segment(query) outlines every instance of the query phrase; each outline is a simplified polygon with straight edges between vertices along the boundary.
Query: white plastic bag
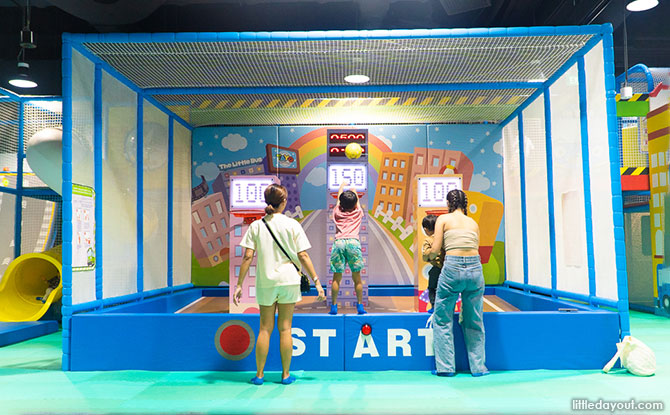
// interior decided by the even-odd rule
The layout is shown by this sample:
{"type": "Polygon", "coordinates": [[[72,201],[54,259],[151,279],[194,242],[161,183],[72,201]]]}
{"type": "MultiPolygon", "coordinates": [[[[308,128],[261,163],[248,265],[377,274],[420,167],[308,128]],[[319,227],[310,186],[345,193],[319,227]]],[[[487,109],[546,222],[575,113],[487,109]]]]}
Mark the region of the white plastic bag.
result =
{"type": "Polygon", "coordinates": [[[625,336],[622,342],[617,343],[617,351],[611,360],[607,363],[603,369],[605,373],[609,372],[620,357],[622,365],[631,373],[638,376],[649,376],[654,375],[656,368],[656,361],[654,352],[649,347],[639,340],[631,336],[625,336]]]}

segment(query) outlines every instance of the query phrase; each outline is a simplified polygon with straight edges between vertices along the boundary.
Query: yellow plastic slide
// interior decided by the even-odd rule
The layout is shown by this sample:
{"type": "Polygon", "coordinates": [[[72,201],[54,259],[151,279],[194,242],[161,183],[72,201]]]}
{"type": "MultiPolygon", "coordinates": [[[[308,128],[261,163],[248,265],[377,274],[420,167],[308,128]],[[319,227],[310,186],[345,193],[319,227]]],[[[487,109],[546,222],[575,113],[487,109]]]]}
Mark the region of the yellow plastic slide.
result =
{"type": "Polygon", "coordinates": [[[0,321],[9,322],[34,321],[39,320],[47,311],[53,302],[58,301],[62,294],[61,267],[61,245],[44,252],[25,254],[20,256],[10,263],[0,282],[0,321]],[[51,285],[56,287],[48,291],[51,285]],[[46,298],[43,298],[47,292],[46,298]]]}

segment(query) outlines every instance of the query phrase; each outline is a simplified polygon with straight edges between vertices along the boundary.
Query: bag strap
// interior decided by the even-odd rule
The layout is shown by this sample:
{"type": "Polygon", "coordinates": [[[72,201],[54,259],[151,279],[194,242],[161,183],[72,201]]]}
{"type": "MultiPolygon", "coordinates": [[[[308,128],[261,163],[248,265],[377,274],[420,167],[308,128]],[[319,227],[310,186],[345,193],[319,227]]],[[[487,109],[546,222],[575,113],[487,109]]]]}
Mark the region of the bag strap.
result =
{"type": "Polygon", "coordinates": [[[288,254],[279,242],[266,221],[264,216],[262,220],[272,237],[275,243],[294,266],[298,272],[300,274],[300,270],[297,265],[296,265],[288,254]]]}

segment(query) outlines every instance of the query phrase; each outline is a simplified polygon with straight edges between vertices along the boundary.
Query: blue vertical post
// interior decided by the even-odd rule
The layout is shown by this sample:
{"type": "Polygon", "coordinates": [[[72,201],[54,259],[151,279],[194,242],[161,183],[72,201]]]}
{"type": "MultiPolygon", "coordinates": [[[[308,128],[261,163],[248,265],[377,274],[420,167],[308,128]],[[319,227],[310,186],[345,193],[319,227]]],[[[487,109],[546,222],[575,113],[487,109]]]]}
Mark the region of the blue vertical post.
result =
{"type": "Polygon", "coordinates": [[[174,246],[173,240],[174,231],[173,227],[174,223],[174,206],[173,202],[174,198],[174,124],[174,118],[170,116],[168,119],[168,166],[167,189],[168,208],[167,213],[167,287],[173,287],[173,280],[174,268],[173,264],[174,252],[173,254],[174,246]]]}
{"type": "Polygon", "coordinates": [[[102,140],[102,123],[103,119],[102,108],[102,66],[96,62],[94,74],[94,161],[95,210],[95,221],[96,267],[95,271],[96,291],[96,299],[100,301],[103,297],[103,215],[102,153],[103,149],[102,140]]]}
{"type": "Polygon", "coordinates": [[[137,206],[137,287],[138,293],[142,293],[144,289],[143,279],[144,275],[143,262],[143,176],[143,127],[144,99],[141,94],[137,94],[137,105],[136,152],[137,206]]]}
{"type": "Polygon", "coordinates": [[[523,115],[521,111],[518,115],[519,154],[520,186],[521,205],[522,235],[523,256],[524,278],[524,284],[528,286],[528,239],[527,224],[526,220],[527,216],[526,201],[525,161],[524,135],[523,120],[523,115]]]}
{"type": "Polygon", "coordinates": [[[68,34],[63,34],[62,55],[62,93],[63,97],[62,112],[62,124],[63,128],[62,141],[62,274],[62,318],[63,351],[62,366],[63,370],[71,370],[70,353],[72,306],[72,177],[72,49],[68,34]]]}
{"type": "Polygon", "coordinates": [[[24,146],[24,103],[22,100],[18,102],[18,126],[17,149],[17,164],[16,187],[14,234],[14,257],[16,258],[21,255],[22,212],[23,198],[23,166],[25,157],[24,146]]]}
{"type": "Polygon", "coordinates": [[[586,84],[585,65],[584,56],[580,56],[577,61],[578,67],[579,106],[580,114],[581,140],[584,192],[586,234],[587,259],[589,276],[589,295],[594,297],[596,292],[595,269],[595,264],[593,240],[593,228],[592,219],[593,217],[591,199],[590,164],[588,138],[589,138],[588,127],[587,98],[586,84]]]}
{"type": "Polygon", "coordinates": [[[606,102],[608,137],[609,148],[613,214],[618,296],[617,308],[619,312],[621,337],[627,336],[630,332],[627,274],[622,196],[621,191],[618,143],[615,95],[616,97],[616,90],[614,68],[614,58],[612,28],[609,24],[603,36],[604,65],[605,77],[606,102]]]}
{"type": "Polygon", "coordinates": [[[551,110],[550,88],[545,86],[543,95],[544,99],[545,135],[546,162],[547,176],[548,210],[549,226],[550,259],[551,275],[551,282],[552,296],[556,298],[557,282],[556,247],[555,219],[553,177],[553,160],[552,137],[551,110]]]}

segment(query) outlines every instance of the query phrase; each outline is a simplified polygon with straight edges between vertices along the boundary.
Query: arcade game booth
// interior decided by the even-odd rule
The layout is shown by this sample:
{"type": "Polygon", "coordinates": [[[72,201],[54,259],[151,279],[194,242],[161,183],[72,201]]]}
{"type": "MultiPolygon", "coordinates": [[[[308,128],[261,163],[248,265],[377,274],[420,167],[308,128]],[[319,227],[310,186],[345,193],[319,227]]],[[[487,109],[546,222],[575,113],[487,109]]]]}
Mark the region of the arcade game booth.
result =
{"type": "MultiPolygon", "coordinates": [[[[63,133],[62,137],[63,263],[63,370],[253,370],[253,350],[259,322],[252,265],[240,306],[231,305],[227,286],[236,284],[243,251],[239,244],[248,224],[263,216],[263,189],[273,181],[289,188],[287,214],[300,222],[313,245],[309,252],[324,285],[332,286],[328,263],[334,231],[330,215],[340,181],[347,180],[356,188],[366,214],[360,233],[366,264],[362,274],[367,315],[353,313],[354,289],[346,273],[339,292],[340,315],[327,315],[328,307],[308,296],[295,308],[293,367],[310,370],[427,370],[433,367],[432,330],[428,325],[427,266],[417,252],[426,236],[419,225],[425,215],[445,212],[447,190],[461,187],[469,197],[468,213],[482,229],[480,253],[487,283],[485,313],[487,364],[491,370],[522,369],[601,368],[616,351],[615,343],[629,332],[624,237],[616,117],[611,26],[366,31],[119,34],[64,34],[63,39],[63,133]],[[345,146],[354,141],[364,149],[357,160],[342,156],[345,146]],[[95,239],[81,242],[82,227],[94,224],[95,239]]],[[[460,328],[455,328],[459,371],[467,368],[460,328]]],[[[268,370],[279,368],[279,356],[269,354],[268,370]]]]}

